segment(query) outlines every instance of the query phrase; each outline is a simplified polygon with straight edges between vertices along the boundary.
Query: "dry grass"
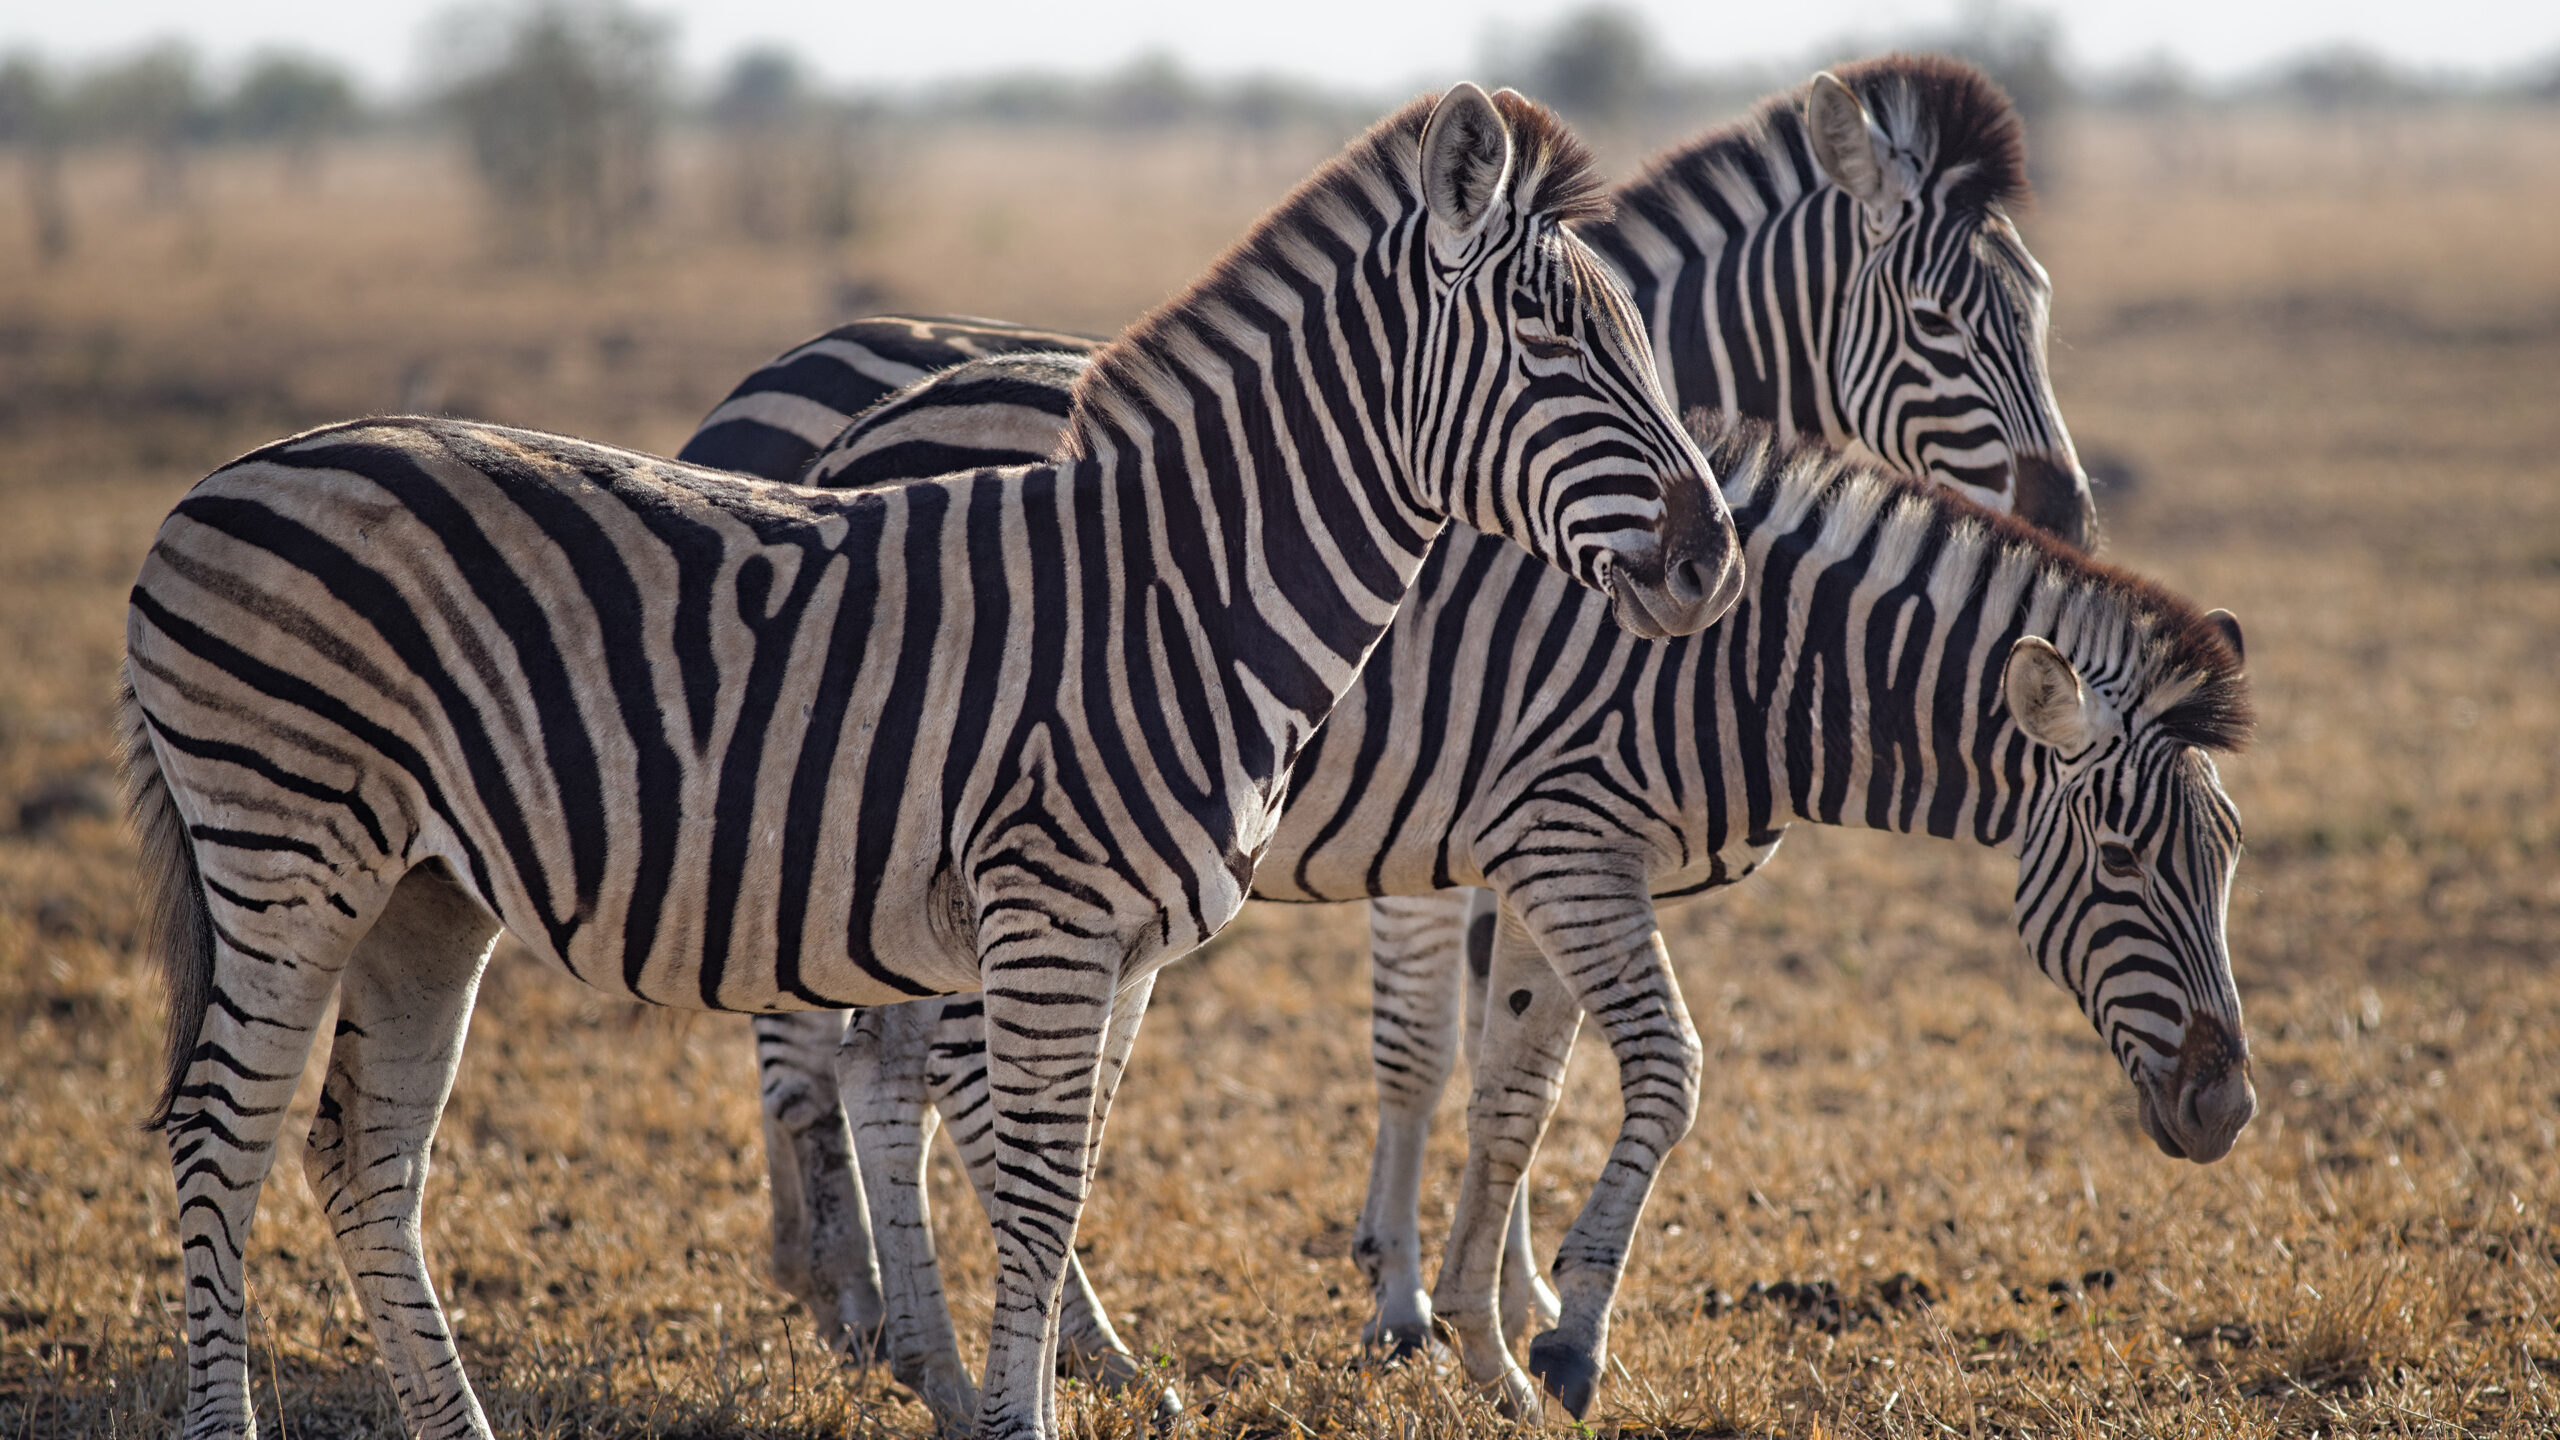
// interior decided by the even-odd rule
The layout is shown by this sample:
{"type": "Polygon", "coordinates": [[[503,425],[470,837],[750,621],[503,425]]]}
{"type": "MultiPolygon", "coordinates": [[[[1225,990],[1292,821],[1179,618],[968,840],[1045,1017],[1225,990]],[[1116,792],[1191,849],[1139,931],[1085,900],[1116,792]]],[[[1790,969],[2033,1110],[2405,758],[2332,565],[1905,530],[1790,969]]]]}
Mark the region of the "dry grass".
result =
{"type": "MultiPolygon", "coordinates": [[[[2115,556],[2245,618],[2265,724],[2258,747],[2223,767],[2250,833],[2231,921],[2264,1113],[2227,1162],[2204,1170],[2164,1161],[2137,1134],[2127,1090],[2069,1003],[2028,968],[2006,921],[2009,861],[1953,845],[1801,830],[1763,878],[1668,918],[1709,1058],[1708,1113],[1669,1166],[1637,1249],[1596,1428],[1668,1436],[2528,1434],[2560,1430],[2560,975],[2560,405],[2559,126],[2455,114],[2361,134],[2257,120],[2227,131],[2085,123],[2029,236],[2060,283],[2058,381],[2084,447],[2119,478],[2102,500],[2115,556]]],[[[1246,153],[1173,138],[1128,145],[971,133],[913,141],[875,196],[901,217],[834,255],[746,248],[683,206],[642,253],[583,277],[490,265],[453,174],[425,153],[341,155],[316,193],[287,190],[260,156],[208,169],[190,211],[145,213],[113,166],[79,176],[83,252],[39,270],[0,194],[0,839],[0,1437],[164,1433],[176,1409],[177,1274],[164,1155],[133,1128],[155,1080],[157,1001],[134,943],[129,843],[94,804],[126,585],[157,518],[195,475],[284,428],[357,411],[426,403],[664,449],[748,365],[830,319],[840,298],[1109,327],[1175,285],[1293,179],[1320,139],[1246,153]],[[63,815],[18,832],[15,802],[52,787],[63,815]]],[[[431,1187],[431,1252],[492,1420],[525,1435],[918,1435],[927,1418],[881,1377],[837,1369],[761,1274],[765,1205],[743,1022],[636,1008],[503,958],[488,983],[431,1187]]],[[[1347,1250],[1370,1124],[1357,910],[1263,908],[1167,978],[1117,1115],[1083,1249],[1133,1342],[1181,1372],[1210,1433],[1447,1436],[1497,1425],[1452,1373],[1369,1369],[1354,1352],[1365,1301],[1347,1250]]],[[[261,1396],[291,1436],[395,1434],[385,1385],[296,1164],[286,1162],[264,1204],[251,1267],[261,1396]]],[[[1557,1232],[1615,1123],[1606,1057],[1588,1045],[1533,1185],[1544,1233],[1557,1232]]],[[[988,1247],[966,1222],[946,1242],[966,1334],[985,1320],[988,1247]]],[[[1125,1434],[1127,1414],[1078,1395],[1078,1433],[1125,1434]]],[[[946,1161],[936,1199],[971,1216],[946,1161]]]]}

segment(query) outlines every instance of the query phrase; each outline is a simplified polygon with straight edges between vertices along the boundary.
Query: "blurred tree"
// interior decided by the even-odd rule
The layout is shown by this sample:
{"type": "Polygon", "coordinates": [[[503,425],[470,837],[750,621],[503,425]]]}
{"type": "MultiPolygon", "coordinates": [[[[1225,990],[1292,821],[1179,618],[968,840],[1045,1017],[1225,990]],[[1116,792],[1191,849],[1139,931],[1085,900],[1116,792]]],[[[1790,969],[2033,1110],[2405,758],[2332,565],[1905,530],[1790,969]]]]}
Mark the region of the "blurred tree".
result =
{"type": "Polygon", "coordinates": [[[1623,124],[1638,117],[1647,106],[1658,77],[1653,59],[1658,43],[1637,14],[1615,6],[1598,4],[1566,15],[1538,40],[1519,64],[1519,82],[1529,94],[1577,119],[1597,124],[1623,124]]]}
{"type": "Polygon", "coordinates": [[[2420,99],[2425,87],[2377,53],[2350,45],[2341,45],[2309,52],[2284,65],[2274,76],[2270,89],[2279,98],[2309,109],[2333,112],[2377,107],[2420,99]]]}
{"type": "Polygon", "coordinates": [[[192,149],[215,134],[220,119],[206,92],[195,53],[180,42],[157,44],[89,74],[72,90],[65,104],[72,138],[131,143],[145,154],[144,196],[154,206],[171,206],[185,199],[187,166],[192,149]]]}
{"type": "Polygon", "coordinates": [[[1106,124],[1136,128],[1162,128],[1191,120],[1204,104],[1201,89],[1172,56],[1159,51],[1138,56],[1119,70],[1105,77],[1094,96],[1098,117],[1106,124]]]}
{"type": "Polygon", "coordinates": [[[803,235],[827,242],[845,239],[858,228],[861,210],[862,172],[859,143],[864,111],[817,94],[796,58],[780,49],[760,48],[741,53],[732,63],[714,95],[708,114],[727,151],[733,218],[750,237],[773,243],[803,235]]]}
{"type": "Polygon", "coordinates": [[[786,52],[763,47],[741,54],[731,65],[714,96],[709,116],[724,142],[733,218],[749,237],[768,242],[783,240],[791,228],[789,215],[798,128],[808,106],[807,84],[797,61],[786,52]]]}
{"type": "Polygon", "coordinates": [[[504,28],[503,46],[494,57],[460,66],[465,72],[445,91],[445,107],[462,127],[506,249],[522,257],[560,254],[577,263],[596,263],[654,209],[660,134],[665,109],[666,27],[613,0],[541,0],[504,18],[469,13],[447,23],[462,48],[494,26],[504,28]]]}
{"type": "Polygon", "coordinates": [[[306,183],[315,178],[322,142],[352,129],[360,111],[354,84],[343,70],[319,60],[285,54],[269,54],[254,61],[224,107],[222,129],[227,136],[252,142],[279,143],[284,147],[288,176],[306,183]]]}
{"type": "Polygon", "coordinates": [[[42,62],[30,54],[17,54],[0,63],[0,146],[17,148],[38,256],[48,263],[68,255],[71,244],[70,216],[62,182],[66,122],[56,84],[42,62]]]}

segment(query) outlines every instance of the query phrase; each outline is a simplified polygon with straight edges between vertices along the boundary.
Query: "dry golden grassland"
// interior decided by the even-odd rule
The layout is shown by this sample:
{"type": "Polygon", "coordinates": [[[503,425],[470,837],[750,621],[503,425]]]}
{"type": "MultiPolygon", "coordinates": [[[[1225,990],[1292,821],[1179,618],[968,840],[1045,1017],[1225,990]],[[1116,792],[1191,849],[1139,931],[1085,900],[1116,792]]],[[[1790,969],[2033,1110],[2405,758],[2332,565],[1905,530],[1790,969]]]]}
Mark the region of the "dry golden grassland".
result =
{"type": "MultiPolygon", "coordinates": [[[[2058,282],[2057,383],[2084,450],[2116,479],[2101,499],[2112,557],[2244,617],[2263,723],[2256,748],[2222,767],[2250,836],[2230,916],[2263,1113],[2226,1162],[2202,1169],[2163,1159],[2137,1133],[2128,1089],[2068,999],[2030,969],[2006,919],[2012,862],[1953,844],[1800,830],[1761,879],[1666,917],[1709,1059],[1704,1113],[1645,1217],[1593,1428],[1625,1434],[2064,1435],[2560,1434],[2560,463],[2560,123],[2486,113],[2319,123],[2264,117],[2080,123],[2056,135],[2062,178],[2026,230],[2058,282]]],[[[305,189],[260,155],[201,166],[190,205],[145,211],[133,172],[102,160],[77,171],[78,251],[51,269],[34,262],[11,186],[0,216],[0,1437],[165,1434],[178,1406],[178,1278],[164,1150],[133,1127],[157,1081],[158,997],[135,939],[131,846],[100,792],[126,587],[160,514],[211,465],[292,427],[369,410],[429,406],[667,449],[744,369],[857,305],[957,309],[1101,330],[1166,294],[1330,146],[980,133],[885,138],[870,230],[837,254],[749,247],[713,225],[716,164],[685,156],[669,216],[620,262],[585,275],[491,263],[460,176],[429,150],[347,150],[305,189]]],[[[921,1435],[928,1419],[881,1376],[838,1367],[762,1273],[766,1205],[744,1022],[633,1007],[502,953],[491,971],[430,1187],[429,1251],[491,1419],[523,1435],[921,1435]]],[[[1081,1248],[1133,1343],[1181,1375],[1203,1434],[1442,1436],[1501,1428],[1452,1369],[1379,1370],[1356,1351],[1364,1288],[1347,1254],[1371,1123],[1359,911],[1254,907],[1224,940],[1168,973],[1117,1111],[1081,1248]]],[[[397,1434],[384,1378],[291,1153],[266,1193],[250,1267],[263,1423],[293,1437],[397,1434]]],[[[1615,1126],[1606,1054],[1587,1044],[1532,1185],[1543,1235],[1559,1233],[1615,1126]]],[[[989,1252],[947,1158],[934,1171],[964,1336],[984,1333],[989,1252]]],[[[1426,1228],[1447,1214],[1459,1141],[1452,1093],[1426,1228]]],[[[1078,1391],[1065,1409],[1077,1434],[1125,1432],[1123,1411],[1078,1391]]]]}

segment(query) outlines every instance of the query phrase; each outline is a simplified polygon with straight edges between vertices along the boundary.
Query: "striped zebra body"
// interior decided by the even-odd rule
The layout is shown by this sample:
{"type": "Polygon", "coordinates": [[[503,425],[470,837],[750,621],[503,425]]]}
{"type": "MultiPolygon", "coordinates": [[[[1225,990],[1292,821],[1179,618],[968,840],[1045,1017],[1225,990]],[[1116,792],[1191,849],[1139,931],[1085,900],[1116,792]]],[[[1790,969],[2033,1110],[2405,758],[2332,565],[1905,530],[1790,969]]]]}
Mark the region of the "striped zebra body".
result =
{"type": "MultiPolygon", "coordinates": [[[[1092,355],[1106,343],[1100,338],[969,317],[894,316],[869,319],[815,338],[756,371],[707,415],[677,457],[691,463],[781,479],[794,479],[850,420],[882,398],[937,371],[972,360],[1012,354],[1092,355]]],[[[956,467],[905,470],[910,475],[941,474],[956,467]]]]}
{"type": "MultiPolygon", "coordinates": [[[[1536,1396],[1504,1342],[1540,1320],[1531,1370],[1578,1415],[1605,1360],[1608,1313],[1653,1173],[1694,1116],[1700,1054],[1655,924],[1653,901],[1730,885],[1756,870],[1795,820],[1969,839],[2021,855],[2016,923],[2038,965],[2076,996],[2136,1087],[2146,1126],[2169,1153],[2217,1159],[2253,1109],[2222,917],[2239,832],[2206,752],[2239,744],[2246,724],[2235,627],[1964,504],[1811,451],[1785,455],[1747,427],[1719,436],[1710,453],[1744,536],[1750,588],[1727,620],[1696,638],[1640,642],[1524,555],[1453,532],[1438,545],[1377,658],[1297,765],[1288,809],[1254,881],[1256,897],[1288,901],[1372,900],[1382,1137],[1355,1251],[1380,1292],[1371,1339],[1421,1345],[1434,1315],[1455,1328],[1471,1372],[1523,1408],[1536,1396]],[[1557,1255],[1558,1314],[1537,1314],[1518,1190],[1583,1014],[1596,1016],[1620,1069],[1625,1118],[1610,1163],[1557,1255]],[[1460,1038],[1461,948],[1472,950],[1470,1157],[1438,1286],[1420,1297],[1417,1201],[1422,1128],[1460,1038]],[[1454,887],[1485,885],[1502,901],[1471,918],[1454,887]],[[2038,685],[2087,703],[2048,715],[2029,703],[2038,685]],[[2130,889],[2111,873],[2120,859],[2157,880],[2130,889]]],[[[839,1074],[860,1144],[908,1143],[924,1099],[946,1106],[965,1157],[984,1175],[981,1100],[966,1075],[976,1019],[960,1015],[900,1050],[845,1049],[839,1074]]],[[[874,1213],[918,1234],[920,1148],[885,1166],[862,1152],[874,1213]]],[[[881,1274],[894,1327],[906,1305],[939,1303],[933,1282],[906,1279],[927,1251],[883,1239],[881,1274]]],[[[800,1030],[799,1066],[821,1070],[834,1036],[827,1017],[780,1017],[759,1027],[800,1030]]],[[[1107,1346],[1098,1310],[1072,1323],[1107,1346]]]]}
{"type": "MultiPolygon", "coordinates": [[[[1681,408],[1759,416],[1787,437],[1818,436],[1881,457],[2083,544],[2093,532],[2087,490],[2045,375],[2047,280],[2000,210],[2024,189],[2020,134],[2006,104],[1976,73],[1941,61],[1898,59],[1844,68],[1669,156],[1619,191],[1617,216],[1582,228],[1628,279],[1681,408]]],[[[1380,1298],[1370,1337],[1414,1344],[1432,1333],[1416,1217],[1423,1138],[1458,1045],[1456,949],[1418,937],[1457,935],[1463,900],[1397,894],[1420,880],[1376,875],[1347,893],[1385,893],[1373,913],[1374,1047],[1381,1105],[1378,1158],[1356,1251],[1380,1298]]],[[[839,438],[804,479],[830,485],[918,472],[893,447],[938,444],[981,446],[1025,460],[1048,451],[1025,391],[1045,378],[1062,395],[1072,356],[1027,354],[1010,374],[981,363],[901,393],[839,438]],[[984,387],[1000,383],[1013,391],[998,404],[984,387]]],[[[818,1016],[759,1020],[770,1119],[794,1096],[821,1093],[840,1025],[818,1016]]],[[[869,1285],[803,1287],[804,1265],[777,1262],[836,1344],[852,1344],[882,1313],[869,1285]]],[[[839,1197],[851,1183],[826,1146],[844,1122],[838,1110],[808,1108],[813,1140],[776,1159],[778,1198],[794,1177],[839,1197]]],[[[1519,1242],[1505,1248],[1504,1333],[1555,1320],[1558,1303],[1519,1242]]],[[[910,344],[909,323],[893,318],[846,325],[822,342],[849,349],[910,344]]],[[[707,426],[686,453],[720,464],[737,431],[707,426]]],[[[1013,329],[992,323],[966,336],[967,354],[1003,350],[1013,329]]],[[[740,388],[750,395],[788,387],[789,357],[740,388]]],[[[1725,863],[1738,871],[1755,847],[1736,841],[1725,863]]],[[[1525,1204],[1513,1216],[1512,1235],[1526,1242],[1525,1204]]]]}
{"type": "Polygon", "coordinates": [[[1158,967],[1216,932],[1241,903],[1297,754],[1360,669],[1449,516],[1501,527],[1654,633],[1699,629],[1739,586],[1729,519],[1661,391],[1623,295],[1565,228],[1592,196],[1586,154],[1548,115],[1516,97],[1463,87],[1387,119],[1288,200],[1193,290],[1098,356],[1077,387],[1060,461],[857,492],[796,489],[557,437],[438,419],[362,421],[279,442],[213,474],[166,521],[136,583],[128,625],[129,759],[172,982],[171,1070],[157,1119],[169,1130],[187,1272],[190,1436],[250,1432],[241,1246],[311,1034],[333,991],[341,1009],[308,1161],[416,1435],[485,1435],[419,1253],[420,1186],[482,963],[499,926],[586,982],[662,1004],[755,1011],[860,1005],[984,989],[999,1282],[983,1404],[963,1371],[932,1399],[986,1435],[1052,1434],[1056,1302],[1104,1113],[1158,967]]]}

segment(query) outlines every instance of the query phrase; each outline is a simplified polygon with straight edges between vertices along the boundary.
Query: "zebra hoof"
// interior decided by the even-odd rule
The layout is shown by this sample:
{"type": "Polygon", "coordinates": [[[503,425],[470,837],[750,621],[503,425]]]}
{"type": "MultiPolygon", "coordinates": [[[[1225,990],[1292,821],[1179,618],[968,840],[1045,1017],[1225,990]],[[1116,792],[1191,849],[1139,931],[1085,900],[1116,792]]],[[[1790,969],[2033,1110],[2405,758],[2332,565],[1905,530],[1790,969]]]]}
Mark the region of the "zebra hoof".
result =
{"type": "Polygon", "coordinates": [[[891,1357],[887,1338],[885,1320],[875,1319],[867,1323],[856,1322],[836,1327],[821,1337],[827,1346],[849,1363],[864,1367],[887,1363],[891,1357]]]}
{"type": "Polygon", "coordinates": [[[1553,1396],[1575,1420],[1582,1419],[1591,1404],[1600,1370],[1595,1358],[1581,1351],[1557,1334],[1550,1332],[1531,1343],[1527,1368],[1548,1394],[1553,1396]]]}
{"type": "Polygon", "coordinates": [[[1362,1340],[1364,1347],[1372,1351],[1384,1351],[1384,1362],[1394,1365],[1432,1352],[1437,1338],[1434,1321],[1426,1319],[1390,1325],[1373,1321],[1364,1329],[1362,1340]]]}

